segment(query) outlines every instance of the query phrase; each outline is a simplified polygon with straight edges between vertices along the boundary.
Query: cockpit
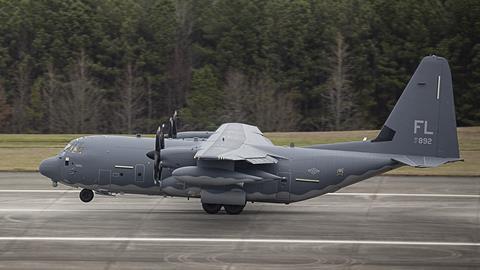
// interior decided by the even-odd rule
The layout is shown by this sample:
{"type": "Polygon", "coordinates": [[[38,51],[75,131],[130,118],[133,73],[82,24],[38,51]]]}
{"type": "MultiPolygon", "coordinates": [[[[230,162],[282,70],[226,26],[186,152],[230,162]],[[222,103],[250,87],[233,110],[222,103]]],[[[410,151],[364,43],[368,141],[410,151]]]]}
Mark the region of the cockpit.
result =
{"type": "Polygon", "coordinates": [[[74,153],[81,154],[84,152],[85,148],[85,144],[83,138],[79,138],[74,140],[73,140],[67,144],[63,150],[63,152],[74,153]]]}

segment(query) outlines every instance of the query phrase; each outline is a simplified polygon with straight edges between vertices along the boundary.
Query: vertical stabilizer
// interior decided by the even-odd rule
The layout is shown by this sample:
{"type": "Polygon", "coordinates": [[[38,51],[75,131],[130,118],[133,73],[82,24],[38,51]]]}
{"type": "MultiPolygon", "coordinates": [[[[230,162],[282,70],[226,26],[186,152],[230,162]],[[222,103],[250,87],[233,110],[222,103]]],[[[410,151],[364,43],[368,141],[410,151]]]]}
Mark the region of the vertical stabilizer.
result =
{"type": "Polygon", "coordinates": [[[458,159],[459,155],[451,72],[447,60],[441,57],[429,56],[423,58],[384,125],[378,137],[372,141],[385,153],[404,155],[423,156],[458,159]]]}

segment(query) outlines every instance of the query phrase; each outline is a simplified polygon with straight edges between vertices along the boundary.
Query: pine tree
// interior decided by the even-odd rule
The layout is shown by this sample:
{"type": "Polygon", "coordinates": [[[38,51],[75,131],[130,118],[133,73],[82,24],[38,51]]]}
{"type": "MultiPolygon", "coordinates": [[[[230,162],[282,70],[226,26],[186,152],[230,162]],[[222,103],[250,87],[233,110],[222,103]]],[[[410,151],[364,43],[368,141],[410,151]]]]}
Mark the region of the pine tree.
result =
{"type": "Polygon", "coordinates": [[[220,124],[222,108],[223,108],[223,93],[219,85],[218,79],[210,66],[206,66],[193,71],[192,88],[187,100],[187,107],[181,112],[182,119],[188,128],[214,130],[220,124]]]}
{"type": "Polygon", "coordinates": [[[326,117],[326,122],[329,127],[334,130],[340,130],[347,129],[350,127],[349,123],[351,119],[353,107],[353,102],[354,96],[350,84],[349,73],[351,68],[348,64],[348,47],[343,36],[340,32],[337,32],[335,38],[335,42],[331,53],[329,69],[330,71],[330,75],[325,86],[325,90],[324,97],[326,101],[327,111],[326,117]]]}
{"type": "Polygon", "coordinates": [[[6,94],[2,84],[0,82],[0,123],[1,123],[0,127],[0,131],[5,131],[7,126],[6,127],[6,122],[7,122],[11,115],[11,107],[8,103],[6,98],[6,94]]]}

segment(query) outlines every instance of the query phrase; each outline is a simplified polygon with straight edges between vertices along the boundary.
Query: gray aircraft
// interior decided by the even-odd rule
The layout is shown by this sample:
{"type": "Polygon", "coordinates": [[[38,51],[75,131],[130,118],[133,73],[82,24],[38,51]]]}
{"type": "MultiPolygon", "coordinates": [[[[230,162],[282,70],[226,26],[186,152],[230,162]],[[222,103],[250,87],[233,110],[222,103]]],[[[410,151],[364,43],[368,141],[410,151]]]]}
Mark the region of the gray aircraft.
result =
{"type": "Polygon", "coordinates": [[[223,207],[228,214],[240,214],[247,202],[293,203],[329,193],[368,178],[402,166],[426,168],[460,160],[459,155],[451,74],[448,62],[443,58],[434,55],[423,58],[377,137],[373,140],[297,147],[276,146],[260,132],[258,128],[247,124],[233,123],[222,124],[215,132],[176,132],[176,113],[168,125],[159,127],[155,138],[146,138],[139,136],[120,136],[100,135],[81,137],[70,142],[58,155],[42,161],[39,168],[41,174],[51,179],[55,187],[58,181],[69,186],[82,188],[79,196],[84,203],[93,200],[94,192],[107,195],[121,193],[141,194],[200,198],[204,210],[210,214],[216,214],[223,207]]]}

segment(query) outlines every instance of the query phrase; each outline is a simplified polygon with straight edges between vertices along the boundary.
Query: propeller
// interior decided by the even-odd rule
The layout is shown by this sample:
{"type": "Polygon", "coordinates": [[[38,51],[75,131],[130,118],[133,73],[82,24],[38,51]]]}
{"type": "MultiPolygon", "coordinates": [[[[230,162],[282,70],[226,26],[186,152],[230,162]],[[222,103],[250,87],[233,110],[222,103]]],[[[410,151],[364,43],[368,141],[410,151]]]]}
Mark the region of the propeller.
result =
{"type": "Polygon", "coordinates": [[[160,180],[161,176],[162,169],[161,164],[161,150],[165,148],[165,144],[164,127],[166,125],[162,124],[164,125],[158,127],[156,134],[155,141],[154,162],[154,178],[156,181],[160,180]]]}
{"type": "MultiPolygon", "coordinates": [[[[161,181],[162,167],[161,154],[161,150],[165,148],[165,133],[164,135],[165,128],[165,124],[158,127],[155,138],[155,150],[151,151],[146,154],[150,159],[154,160],[154,178],[157,184],[160,179],[161,181]]],[[[168,137],[171,138],[177,138],[177,111],[175,111],[172,117],[169,118],[169,122],[168,137]]]]}

